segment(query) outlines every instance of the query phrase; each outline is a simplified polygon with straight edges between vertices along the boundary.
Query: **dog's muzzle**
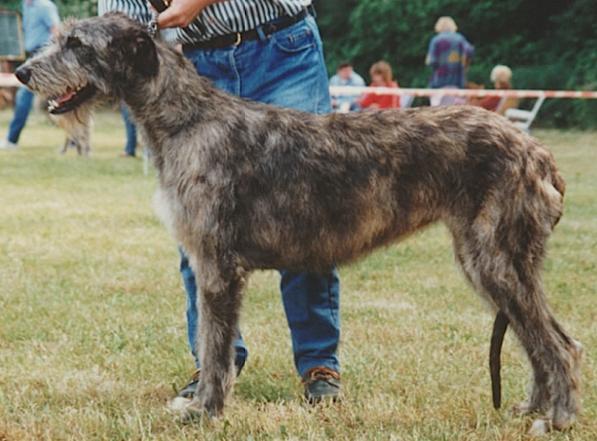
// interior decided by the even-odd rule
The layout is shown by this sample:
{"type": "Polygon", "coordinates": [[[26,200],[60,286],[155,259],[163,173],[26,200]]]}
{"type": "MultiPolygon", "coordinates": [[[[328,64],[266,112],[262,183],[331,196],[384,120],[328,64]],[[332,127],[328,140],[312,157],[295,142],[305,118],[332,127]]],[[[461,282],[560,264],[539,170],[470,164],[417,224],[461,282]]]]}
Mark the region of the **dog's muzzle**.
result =
{"type": "Polygon", "coordinates": [[[29,81],[31,78],[31,69],[25,66],[21,66],[16,70],[15,75],[20,82],[24,85],[27,85],[29,81]]]}

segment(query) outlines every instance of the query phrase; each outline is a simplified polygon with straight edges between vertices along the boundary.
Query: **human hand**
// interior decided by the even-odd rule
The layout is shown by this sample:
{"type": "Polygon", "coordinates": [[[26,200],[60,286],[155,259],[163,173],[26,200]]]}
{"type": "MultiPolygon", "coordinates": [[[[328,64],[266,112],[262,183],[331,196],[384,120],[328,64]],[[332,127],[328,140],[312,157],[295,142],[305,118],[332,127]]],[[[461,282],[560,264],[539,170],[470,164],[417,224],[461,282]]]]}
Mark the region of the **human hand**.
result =
{"type": "Polygon", "coordinates": [[[159,14],[158,19],[158,28],[182,27],[186,27],[198,16],[202,9],[211,4],[222,1],[224,0],[171,0],[170,5],[165,11],[159,14]]]}

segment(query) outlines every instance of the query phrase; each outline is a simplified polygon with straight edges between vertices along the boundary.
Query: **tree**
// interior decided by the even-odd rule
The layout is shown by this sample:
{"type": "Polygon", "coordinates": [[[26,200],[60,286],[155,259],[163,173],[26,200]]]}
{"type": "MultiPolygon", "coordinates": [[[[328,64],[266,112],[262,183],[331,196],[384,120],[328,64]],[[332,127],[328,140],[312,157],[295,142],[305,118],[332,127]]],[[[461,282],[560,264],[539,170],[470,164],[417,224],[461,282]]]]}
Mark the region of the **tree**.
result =
{"type": "MultiPolygon", "coordinates": [[[[479,0],[472,2],[453,0],[422,0],[417,2],[393,0],[325,0],[316,3],[330,74],[341,60],[351,60],[358,72],[366,74],[371,64],[380,59],[390,62],[401,85],[405,87],[425,87],[431,72],[423,65],[428,43],[433,34],[434,23],[440,15],[450,15],[455,19],[460,31],[475,45],[476,51],[469,73],[469,80],[491,87],[489,73],[495,64],[508,64],[513,70],[515,87],[535,89],[595,89],[597,85],[597,11],[592,0],[479,0]]],[[[548,100],[541,113],[541,122],[558,125],[597,126],[597,101],[548,100]]]]}

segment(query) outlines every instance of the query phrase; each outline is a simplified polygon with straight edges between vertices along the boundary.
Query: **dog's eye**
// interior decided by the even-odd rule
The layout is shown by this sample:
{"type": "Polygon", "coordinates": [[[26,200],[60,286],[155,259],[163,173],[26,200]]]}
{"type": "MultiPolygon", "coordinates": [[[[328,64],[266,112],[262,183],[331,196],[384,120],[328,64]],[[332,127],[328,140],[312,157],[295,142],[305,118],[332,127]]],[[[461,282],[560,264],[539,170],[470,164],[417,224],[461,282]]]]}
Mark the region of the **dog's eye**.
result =
{"type": "Polygon", "coordinates": [[[72,49],[77,48],[82,46],[80,39],[74,36],[68,36],[66,43],[66,47],[72,49]]]}

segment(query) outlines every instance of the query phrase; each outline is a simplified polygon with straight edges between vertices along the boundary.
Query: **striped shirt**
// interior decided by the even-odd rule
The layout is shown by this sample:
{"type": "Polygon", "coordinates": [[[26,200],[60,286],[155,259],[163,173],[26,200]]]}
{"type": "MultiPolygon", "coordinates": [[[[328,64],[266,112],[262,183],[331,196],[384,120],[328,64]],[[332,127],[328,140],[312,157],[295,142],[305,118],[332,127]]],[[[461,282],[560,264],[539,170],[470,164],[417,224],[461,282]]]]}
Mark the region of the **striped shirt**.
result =
{"type": "MultiPolygon", "coordinates": [[[[218,36],[247,31],[285,15],[293,16],[299,13],[311,4],[312,0],[228,0],[212,4],[203,9],[197,18],[188,27],[177,29],[177,40],[182,43],[195,43],[201,41],[206,41],[218,36]]],[[[98,11],[100,15],[109,11],[122,11],[131,17],[144,23],[148,23],[151,17],[145,0],[98,0],[98,11]]]]}

